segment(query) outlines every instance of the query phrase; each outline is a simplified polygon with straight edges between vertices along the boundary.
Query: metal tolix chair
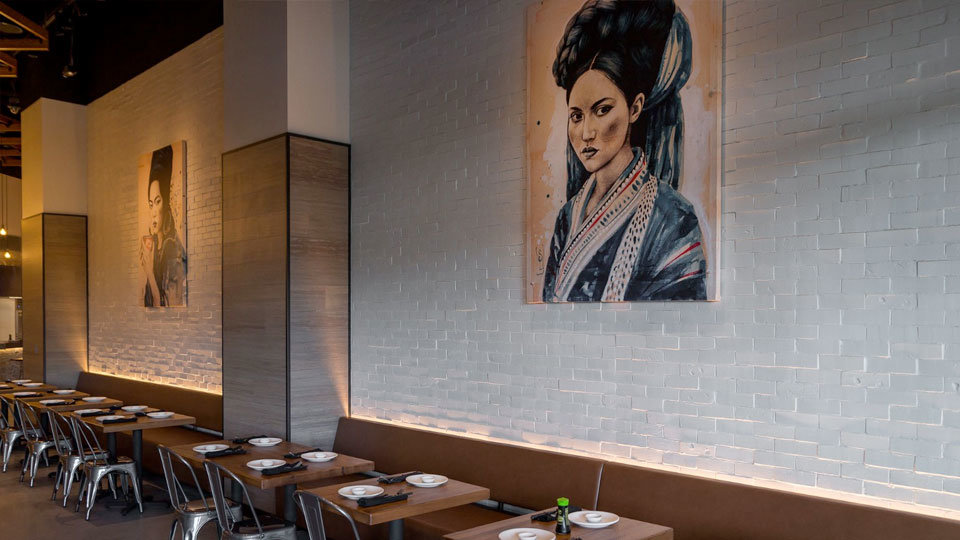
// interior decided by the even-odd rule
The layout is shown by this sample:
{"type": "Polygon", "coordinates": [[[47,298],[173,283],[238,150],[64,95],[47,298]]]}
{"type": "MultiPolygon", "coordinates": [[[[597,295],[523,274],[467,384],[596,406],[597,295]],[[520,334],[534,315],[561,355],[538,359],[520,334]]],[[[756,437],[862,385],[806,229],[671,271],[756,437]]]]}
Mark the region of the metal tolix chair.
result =
{"type": "MultiPolygon", "coordinates": [[[[195,540],[203,526],[212,521],[217,521],[217,510],[213,499],[204,496],[201,485],[193,469],[186,460],[163,445],[159,445],[158,450],[165,479],[170,503],[176,513],[171,528],[171,540],[174,540],[178,526],[181,530],[181,537],[185,540],[195,540]],[[181,469],[186,469],[200,493],[200,498],[191,500],[188,496],[176,472],[176,463],[182,465],[181,469]]],[[[238,504],[227,501],[228,512],[233,520],[238,521],[242,520],[242,507],[238,504]]]]}
{"type": "Polygon", "coordinates": [[[127,456],[103,457],[98,441],[92,427],[76,417],[71,417],[72,431],[76,440],[79,456],[83,462],[81,487],[76,510],[78,511],[85,496],[87,509],[85,519],[89,520],[93,508],[95,504],[99,483],[107,476],[122,473],[125,493],[128,477],[132,486],[136,502],[142,515],[143,509],[139,478],[135,462],[127,456]]]}
{"type": "Polygon", "coordinates": [[[218,521],[223,532],[220,539],[227,540],[296,540],[296,528],[294,523],[290,523],[278,517],[267,514],[258,514],[250,498],[245,485],[231,472],[211,460],[205,460],[203,464],[208,477],[212,498],[215,504],[218,521]],[[251,518],[238,520],[228,511],[229,506],[223,490],[223,481],[224,477],[231,479],[241,490],[243,499],[241,503],[249,506],[251,518]]]}
{"type": "Polygon", "coordinates": [[[353,532],[353,536],[354,540],[360,540],[360,536],[354,520],[343,508],[324,498],[318,496],[307,491],[299,490],[294,493],[294,497],[298,505],[301,509],[304,515],[310,540],[327,540],[323,519],[323,511],[325,506],[347,519],[353,532]]]}

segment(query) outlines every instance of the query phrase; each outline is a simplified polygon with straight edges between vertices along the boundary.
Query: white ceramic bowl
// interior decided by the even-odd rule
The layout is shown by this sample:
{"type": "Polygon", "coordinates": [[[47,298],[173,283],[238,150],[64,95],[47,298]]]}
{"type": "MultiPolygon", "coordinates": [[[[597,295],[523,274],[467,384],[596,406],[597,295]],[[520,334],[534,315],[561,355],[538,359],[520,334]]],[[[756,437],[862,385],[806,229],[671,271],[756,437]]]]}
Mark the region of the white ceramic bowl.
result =
{"type": "Polygon", "coordinates": [[[169,411],[155,411],[153,412],[146,413],[148,417],[158,419],[163,419],[171,417],[175,414],[169,411]]]}
{"type": "Polygon", "coordinates": [[[602,521],[602,515],[594,512],[584,514],[584,516],[588,522],[593,523],[598,523],[602,521]]]}
{"type": "Polygon", "coordinates": [[[331,452],[309,452],[301,455],[304,460],[317,463],[330,461],[336,458],[338,454],[331,452]]]}
{"type": "Polygon", "coordinates": [[[144,410],[149,407],[143,405],[130,405],[128,406],[124,406],[120,408],[123,410],[129,412],[138,412],[144,410]]]}
{"type": "Polygon", "coordinates": [[[52,391],[54,394],[63,395],[75,393],[77,391],[74,389],[60,389],[52,391]]]}
{"type": "Polygon", "coordinates": [[[531,528],[516,528],[503,531],[498,535],[498,540],[526,540],[527,538],[539,540],[555,540],[556,536],[549,531],[531,528]]]}
{"type": "Polygon", "coordinates": [[[415,474],[407,477],[406,482],[416,487],[427,488],[431,488],[440,486],[446,483],[449,479],[445,476],[436,474],[415,474]]]}
{"type": "Polygon", "coordinates": [[[16,397],[29,396],[37,394],[37,392],[31,391],[24,391],[20,392],[14,392],[12,395],[16,397]]]}
{"type": "Polygon", "coordinates": [[[595,511],[579,511],[569,513],[569,521],[575,525],[586,528],[602,528],[610,526],[618,522],[620,518],[618,515],[609,512],[595,511]],[[599,516],[599,519],[589,517],[587,516],[599,516]]]}
{"type": "Polygon", "coordinates": [[[384,493],[384,488],[377,486],[346,486],[338,490],[338,494],[350,500],[357,500],[364,497],[372,497],[384,493]],[[360,493],[354,493],[354,488],[362,488],[365,490],[360,493]]]}
{"type": "Polygon", "coordinates": [[[536,533],[526,532],[522,532],[517,535],[520,540],[536,540],[538,535],[536,533]]]}
{"type": "Polygon", "coordinates": [[[261,459],[248,462],[246,465],[250,468],[258,471],[283,465],[286,463],[284,460],[274,459],[261,459]]]}
{"type": "Polygon", "coordinates": [[[274,437],[266,437],[264,438],[256,438],[248,440],[249,444],[260,447],[268,447],[275,446],[281,442],[282,442],[282,439],[274,437]]]}
{"type": "Polygon", "coordinates": [[[202,445],[193,447],[193,451],[203,454],[214,452],[227,449],[230,446],[223,444],[211,444],[209,445],[202,445]]]}
{"type": "Polygon", "coordinates": [[[11,381],[13,384],[20,385],[31,382],[31,380],[29,379],[16,379],[18,380],[13,380],[11,381]]]}
{"type": "Polygon", "coordinates": [[[106,400],[106,397],[102,396],[90,396],[82,398],[83,401],[93,403],[97,403],[106,400]]]}
{"type": "Polygon", "coordinates": [[[22,386],[31,388],[36,387],[43,386],[43,383],[35,382],[30,382],[26,383],[23,383],[22,386]]]}

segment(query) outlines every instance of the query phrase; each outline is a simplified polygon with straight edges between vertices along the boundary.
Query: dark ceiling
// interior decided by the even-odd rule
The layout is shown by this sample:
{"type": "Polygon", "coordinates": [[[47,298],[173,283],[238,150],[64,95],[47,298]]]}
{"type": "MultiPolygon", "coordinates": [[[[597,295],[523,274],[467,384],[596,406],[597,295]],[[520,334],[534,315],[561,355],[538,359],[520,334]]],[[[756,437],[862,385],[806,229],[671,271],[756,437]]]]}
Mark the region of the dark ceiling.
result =
{"type": "MultiPolygon", "coordinates": [[[[43,52],[20,51],[15,53],[18,65],[17,79],[0,79],[0,113],[17,118],[20,114],[12,114],[8,106],[11,98],[18,99],[21,108],[26,108],[41,96],[85,105],[95,100],[222,25],[223,19],[223,0],[3,0],[6,4],[48,29],[51,50],[43,52]],[[73,67],[76,74],[68,79],[63,77],[64,68],[69,62],[71,37],[73,41],[73,67]]],[[[20,177],[19,168],[4,167],[0,172],[20,177]]]]}

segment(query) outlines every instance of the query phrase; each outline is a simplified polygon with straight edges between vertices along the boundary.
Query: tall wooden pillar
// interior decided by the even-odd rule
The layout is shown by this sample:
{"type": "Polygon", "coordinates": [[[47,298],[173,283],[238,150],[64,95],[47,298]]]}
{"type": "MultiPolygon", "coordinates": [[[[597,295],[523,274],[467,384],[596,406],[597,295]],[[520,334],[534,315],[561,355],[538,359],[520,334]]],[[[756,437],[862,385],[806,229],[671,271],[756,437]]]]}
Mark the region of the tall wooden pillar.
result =
{"type": "Polygon", "coordinates": [[[349,293],[349,146],[286,133],[224,154],[223,161],[223,384],[225,436],[265,434],[284,437],[299,443],[330,447],[339,417],[348,413],[349,359],[348,355],[349,293]]]}

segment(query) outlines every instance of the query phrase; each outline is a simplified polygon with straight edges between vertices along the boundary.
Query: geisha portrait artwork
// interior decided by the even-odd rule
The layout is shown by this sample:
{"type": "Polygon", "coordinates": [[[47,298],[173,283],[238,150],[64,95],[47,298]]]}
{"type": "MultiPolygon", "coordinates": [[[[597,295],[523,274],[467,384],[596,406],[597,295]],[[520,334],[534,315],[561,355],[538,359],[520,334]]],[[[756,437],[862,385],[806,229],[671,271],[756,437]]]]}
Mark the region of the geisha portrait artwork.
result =
{"type": "Polygon", "coordinates": [[[186,141],[179,141],[141,155],[138,164],[138,291],[139,305],[146,307],[186,307],[187,291],[186,211],[185,199],[186,177],[186,141]]]}
{"type": "Polygon", "coordinates": [[[526,298],[532,303],[717,300],[719,260],[722,2],[708,0],[545,0],[529,9],[527,31],[527,169],[528,177],[526,298]]]}

